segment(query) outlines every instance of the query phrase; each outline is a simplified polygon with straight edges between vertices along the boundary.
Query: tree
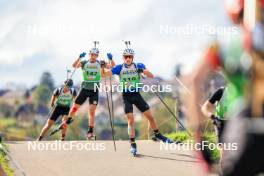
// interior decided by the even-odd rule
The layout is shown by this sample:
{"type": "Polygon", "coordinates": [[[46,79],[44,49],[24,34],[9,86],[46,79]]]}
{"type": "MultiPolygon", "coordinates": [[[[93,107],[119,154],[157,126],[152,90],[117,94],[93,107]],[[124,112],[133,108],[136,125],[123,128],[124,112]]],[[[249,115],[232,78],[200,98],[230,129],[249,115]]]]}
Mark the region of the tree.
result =
{"type": "Polygon", "coordinates": [[[34,104],[39,105],[47,105],[49,101],[51,94],[52,91],[45,85],[40,85],[33,91],[32,95],[34,104]]]}
{"type": "Polygon", "coordinates": [[[43,73],[40,79],[40,85],[46,86],[50,91],[53,91],[54,87],[54,80],[50,72],[43,72],[43,73]]]}

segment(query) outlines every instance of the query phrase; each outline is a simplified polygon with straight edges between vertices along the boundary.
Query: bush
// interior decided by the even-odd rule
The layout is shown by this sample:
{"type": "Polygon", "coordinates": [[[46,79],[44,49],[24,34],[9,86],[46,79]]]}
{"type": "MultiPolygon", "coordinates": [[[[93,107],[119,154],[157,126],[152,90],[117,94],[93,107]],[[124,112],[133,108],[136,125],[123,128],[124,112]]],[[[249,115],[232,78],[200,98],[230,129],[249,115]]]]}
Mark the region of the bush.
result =
{"type": "Polygon", "coordinates": [[[190,139],[189,135],[185,132],[183,131],[179,131],[181,132],[169,133],[171,134],[166,134],[166,136],[174,141],[186,142],[186,141],[190,139]]]}
{"type": "MultiPolygon", "coordinates": [[[[193,141],[191,137],[189,136],[187,132],[183,131],[179,131],[181,132],[177,132],[166,134],[166,138],[167,137],[175,141],[183,142],[192,141],[193,141]]],[[[203,138],[204,140],[209,142],[210,143],[217,143],[217,137],[214,133],[210,132],[207,132],[203,134],[203,138]]],[[[210,155],[212,159],[214,162],[218,162],[220,158],[220,151],[216,149],[214,150],[208,150],[210,151],[210,155]]]]}
{"type": "Polygon", "coordinates": [[[2,168],[6,174],[8,176],[13,176],[14,174],[13,170],[9,167],[8,162],[8,160],[6,158],[6,154],[4,150],[2,149],[7,147],[1,142],[0,143],[0,164],[2,168]]]}

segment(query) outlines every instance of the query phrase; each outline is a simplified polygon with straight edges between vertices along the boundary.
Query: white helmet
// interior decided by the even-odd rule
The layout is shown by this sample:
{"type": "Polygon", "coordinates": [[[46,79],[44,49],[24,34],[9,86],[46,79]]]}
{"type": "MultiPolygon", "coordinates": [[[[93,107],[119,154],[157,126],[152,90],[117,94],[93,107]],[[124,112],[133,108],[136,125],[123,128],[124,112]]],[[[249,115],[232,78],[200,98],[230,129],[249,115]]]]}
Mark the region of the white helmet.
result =
{"type": "Polygon", "coordinates": [[[99,55],[99,52],[98,48],[93,48],[90,50],[90,54],[95,54],[99,55]]]}
{"type": "Polygon", "coordinates": [[[130,56],[134,56],[135,53],[133,49],[128,48],[124,50],[123,53],[124,57],[126,55],[130,56]]]}

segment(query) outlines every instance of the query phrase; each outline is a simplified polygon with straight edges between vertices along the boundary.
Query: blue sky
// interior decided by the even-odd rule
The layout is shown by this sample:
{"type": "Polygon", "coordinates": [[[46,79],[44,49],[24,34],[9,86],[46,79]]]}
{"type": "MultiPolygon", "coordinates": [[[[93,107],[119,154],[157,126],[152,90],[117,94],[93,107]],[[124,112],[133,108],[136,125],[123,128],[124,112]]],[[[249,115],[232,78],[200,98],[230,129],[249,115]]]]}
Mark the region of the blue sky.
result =
{"type": "MultiPolygon", "coordinates": [[[[58,84],[65,79],[66,70],[81,51],[88,51],[92,46],[92,40],[100,40],[99,48],[101,53],[100,58],[106,59],[106,52],[112,52],[117,63],[122,62],[121,54],[124,47],[122,40],[132,40],[132,46],[136,53],[135,61],[144,63],[154,74],[167,78],[172,75],[175,64],[182,63],[186,70],[191,70],[207,43],[215,37],[207,33],[186,35],[171,33],[167,34],[161,33],[161,26],[178,27],[210,25],[215,27],[222,26],[230,26],[225,14],[222,0],[205,0],[201,1],[193,0],[178,1],[166,0],[115,0],[111,1],[107,0],[71,0],[67,1],[59,0],[0,0],[0,81],[0,88],[9,82],[13,82],[30,86],[38,82],[40,75],[43,71],[50,71],[58,84]]],[[[81,80],[80,71],[73,77],[77,81],[81,80]]]]}

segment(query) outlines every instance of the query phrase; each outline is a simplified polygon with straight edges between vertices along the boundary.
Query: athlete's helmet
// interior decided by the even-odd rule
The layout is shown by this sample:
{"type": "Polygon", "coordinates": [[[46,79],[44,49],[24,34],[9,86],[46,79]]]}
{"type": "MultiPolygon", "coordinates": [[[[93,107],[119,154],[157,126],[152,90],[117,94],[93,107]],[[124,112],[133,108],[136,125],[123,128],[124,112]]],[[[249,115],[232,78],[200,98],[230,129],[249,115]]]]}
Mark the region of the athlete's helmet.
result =
{"type": "Polygon", "coordinates": [[[228,14],[230,18],[233,23],[238,24],[243,22],[244,10],[244,0],[226,0],[225,3],[225,7],[228,14]]]}
{"type": "Polygon", "coordinates": [[[67,79],[64,83],[64,85],[70,88],[73,86],[73,80],[71,79],[67,79]]]}
{"type": "Polygon", "coordinates": [[[98,48],[93,48],[90,50],[90,54],[95,54],[99,55],[99,52],[98,48]]]}
{"type": "Polygon", "coordinates": [[[123,56],[134,56],[135,53],[133,49],[128,48],[123,51],[123,56]]]}

